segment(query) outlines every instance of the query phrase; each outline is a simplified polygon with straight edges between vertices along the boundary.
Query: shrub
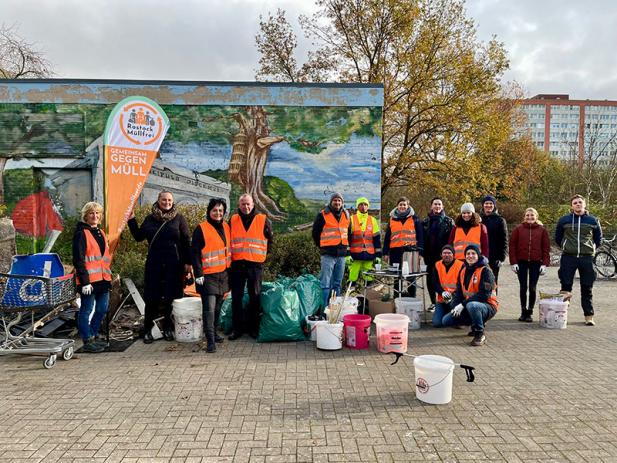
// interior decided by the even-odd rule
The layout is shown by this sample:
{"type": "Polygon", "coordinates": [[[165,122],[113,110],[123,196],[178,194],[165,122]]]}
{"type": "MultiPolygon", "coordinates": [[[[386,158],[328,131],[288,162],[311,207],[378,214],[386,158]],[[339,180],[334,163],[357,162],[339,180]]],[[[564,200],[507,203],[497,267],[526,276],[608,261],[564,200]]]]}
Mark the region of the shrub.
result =
{"type": "Polygon", "coordinates": [[[319,250],[313,243],[310,230],[279,235],[275,235],[274,241],[265,267],[265,280],[273,281],[279,276],[284,276],[295,277],[304,273],[318,273],[320,268],[320,255],[319,250]]]}

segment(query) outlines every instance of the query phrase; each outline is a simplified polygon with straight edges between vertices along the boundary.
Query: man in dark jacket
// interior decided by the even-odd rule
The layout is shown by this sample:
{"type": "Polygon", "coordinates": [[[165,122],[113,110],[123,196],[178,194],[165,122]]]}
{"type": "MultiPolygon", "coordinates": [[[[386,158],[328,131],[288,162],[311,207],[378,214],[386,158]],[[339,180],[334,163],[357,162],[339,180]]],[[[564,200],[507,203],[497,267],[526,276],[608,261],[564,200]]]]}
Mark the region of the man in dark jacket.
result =
{"type": "Polygon", "coordinates": [[[320,250],[321,256],[321,263],[320,282],[322,291],[323,305],[327,306],[333,290],[338,295],[340,294],[345,265],[345,258],[349,252],[350,214],[344,208],[344,201],[341,193],[334,193],[331,197],[328,205],[318,213],[313,223],[312,234],[313,240],[320,250]]]}
{"type": "Polygon", "coordinates": [[[595,271],[593,267],[593,258],[596,248],[600,246],[602,239],[602,230],[598,220],[587,212],[585,200],[581,195],[576,195],[571,198],[571,213],[560,218],[557,224],[555,232],[555,243],[562,248],[562,254],[560,262],[560,267],[558,272],[561,284],[561,291],[564,295],[564,300],[570,300],[575,273],[578,269],[580,278],[581,298],[581,303],[587,326],[595,326],[594,311],[592,301],[592,289],[595,278],[595,271]]]}
{"type": "Polygon", "coordinates": [[[427,286],[431,302],[434,306],[436,302],[436,295],[434,275],[435,271],[435,263],[441,259],[441,252],[444,246],[448,244],[450,233],[454,225],[453,219],[446,215],[441,198],[436,197],[431,200],[431,209],[426,217],[422,222],[424,241],[424,251],[423,255],[424,261],[427,267],[427,286]]]}
{"type": "Polygon", "coordinates": [[[496,314],[499,304],[495,293],[496,285],[492,272],[481,254],[478,246],[472,244],[465,247],[465,261],[464,266],[460,272],[456,290],[451,303],[453,310],[442,318],[442,326],[470,325],[474,337],[471,342],[471,346],[480,346],[484,344],[486,338],[484,334],[485,323],[496,314]]]}
{"type": "Polygon", "coordinates": [[[497,208],[495,196],[488,195],[483,198],[483,208],[481,216],[482,222],[487,228],[489,244],[489,265],[494,275],[496,285],[498,282],[499,270],[505,260],[508,253],[508,234],[507,225],[505,219],[499,215],[497,208]]]}

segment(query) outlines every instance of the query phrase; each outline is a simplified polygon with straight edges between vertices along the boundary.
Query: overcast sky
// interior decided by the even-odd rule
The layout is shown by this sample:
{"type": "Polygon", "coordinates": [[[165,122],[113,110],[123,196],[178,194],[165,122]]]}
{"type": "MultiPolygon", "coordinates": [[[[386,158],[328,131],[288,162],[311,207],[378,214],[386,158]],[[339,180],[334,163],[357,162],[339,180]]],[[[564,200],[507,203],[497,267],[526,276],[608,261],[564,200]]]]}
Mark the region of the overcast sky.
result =
{"type": "MultiPolygon", "coordinates": [[[[230,0],[0,0],[0,21],[7,25],[17,25],[22,36],[38,44],[52,62],[58,78],[87,78],[253,81],[258,58],[254,45],[254,37],[258,28],[259,16],[280,7],[288,11],[288,18],[294,20],[301,13],[310,14],[314,8],[312,0],[284,0],[280,1],[230,0]]],[[[617,45],[617,0],[594,0],[587,2],[576,0],[467,0],[468,15],[477,22],[479,38],[487,41],[493,34],[506,45],[512,66],[504,80],[518,80],[529,96],[539,93],[569,93],[572,99],[617,99],[617,63],[615,52],[617,45]]]]}

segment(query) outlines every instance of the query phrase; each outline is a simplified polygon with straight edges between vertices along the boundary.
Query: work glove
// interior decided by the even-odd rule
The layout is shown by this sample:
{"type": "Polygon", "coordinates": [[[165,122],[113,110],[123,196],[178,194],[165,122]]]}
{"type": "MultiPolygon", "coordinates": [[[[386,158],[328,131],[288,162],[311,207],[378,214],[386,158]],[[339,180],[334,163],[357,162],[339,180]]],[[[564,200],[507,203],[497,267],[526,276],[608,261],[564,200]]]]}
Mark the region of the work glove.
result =
{"type": "Polygon", "coordinates": [[[203,285],[204,281],[204,276],[200,276],[202,277],[198,277],[195,279],[195,283],[200,286],[203,285]]]}
{"type": "Polygon", "coordinates": [[[352,257],[351,256],[347,256],[345,259],[345,264],[348,266],[350,266],[353,261],[352,257]]]}
{"type": "Polygon", "coordinates": [[[459,303],[451,312],[452,316],[455,317],[459,317],[463,309],[464,308],[462,304],[459,303]]]}
{"type": "Polygon", "coordinates": [[[451,301],[452,296],[450,292],[448,291],[443,291],[441,294],[442,298],[447,302],[449,302],[450,299],[451,301]]]}
{"type": "Polygon", "coordinates": [[[547,271],[547,267],[545,265],[541,265],[539,271],[540,275],[545,275],[547,271]]]}
{"type": "Polygon", "coordinates": [[[512,271],[516,274],[518,274],[519,268],[518,264],[515,264],[511,265],[511,267],[512,271]]]}
{"type": "Polygon", "coordinates": [[[84,295],[88,295],[92,294],[93,288],[94,287],[90,284],[86,285],[84,285],[81,289],[82,294],[84,295]]]}
{"type": "Polygon", "coordinates": [[[382,259],[379,257],[377,257],[376,259],[375,257],[374,264],[381,265],[382,263],[382,259]]]}

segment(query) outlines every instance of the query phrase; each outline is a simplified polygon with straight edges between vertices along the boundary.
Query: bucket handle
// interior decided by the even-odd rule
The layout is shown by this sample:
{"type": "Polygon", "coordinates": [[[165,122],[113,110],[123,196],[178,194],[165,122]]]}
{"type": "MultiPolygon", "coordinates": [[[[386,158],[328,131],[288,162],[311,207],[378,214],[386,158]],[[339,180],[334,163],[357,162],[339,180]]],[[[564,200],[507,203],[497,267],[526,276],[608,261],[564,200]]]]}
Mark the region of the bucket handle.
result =
{"type": "MultiPolygon", "coordinates": [[[[461,364],[453,364],[459,366],[465,370],[466,376],[466,382],[474,382],[475,378],[475,374],[474,373],[475,367],[467,365],[461,364]]],[[[416,356],[410,354],[395,352],[389,352],[395,355],[396,359],[389,365],[393,365],[397,363],[401,357],[406,356],[413,357],[415,358],[416,356]]]]}

